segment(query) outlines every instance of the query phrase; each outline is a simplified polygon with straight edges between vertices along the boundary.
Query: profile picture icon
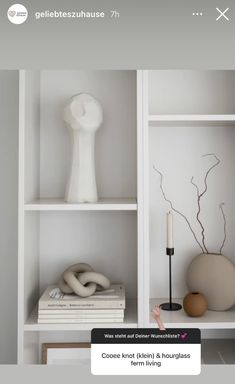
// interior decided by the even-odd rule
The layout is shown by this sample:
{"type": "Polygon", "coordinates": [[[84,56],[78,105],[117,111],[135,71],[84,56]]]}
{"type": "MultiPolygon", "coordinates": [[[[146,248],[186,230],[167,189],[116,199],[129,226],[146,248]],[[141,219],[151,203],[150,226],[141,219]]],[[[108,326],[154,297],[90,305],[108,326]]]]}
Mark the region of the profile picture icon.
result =
{"type": "Polygon", "coordinates": [[[27,20],[28,16],[28,12],[25,6],[21,4],[14,4],[10,6],[7,12],[7,16],[9,21],[14,24],[21,24],[25,22],[27,20]]]}

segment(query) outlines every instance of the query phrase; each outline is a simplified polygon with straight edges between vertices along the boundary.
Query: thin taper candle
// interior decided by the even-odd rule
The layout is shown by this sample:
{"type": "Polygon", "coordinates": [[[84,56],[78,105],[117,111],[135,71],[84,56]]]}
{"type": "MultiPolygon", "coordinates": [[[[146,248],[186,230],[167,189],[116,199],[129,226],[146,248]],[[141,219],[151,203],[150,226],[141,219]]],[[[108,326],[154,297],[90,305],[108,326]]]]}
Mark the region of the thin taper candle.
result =
{"type": "Polygon", "coordinates": [[[173,237],[173,215],[171,211],[170,210],[167,214],[167,248],[171,249],[174,248],[173,237]]]}
{"type": "Polygon", "coordinates": [[[174,302],[172,302],[172,255],[174,255],[174,251],[173,232],[173,215],[171,211],[170,210],[167,214],[167,235],[166,254],[168,255],[169,259],[169,302],[163,303],[160,306],[163,310],[172,311],[180,310],[183,307],[179,304],[174,302]]]}

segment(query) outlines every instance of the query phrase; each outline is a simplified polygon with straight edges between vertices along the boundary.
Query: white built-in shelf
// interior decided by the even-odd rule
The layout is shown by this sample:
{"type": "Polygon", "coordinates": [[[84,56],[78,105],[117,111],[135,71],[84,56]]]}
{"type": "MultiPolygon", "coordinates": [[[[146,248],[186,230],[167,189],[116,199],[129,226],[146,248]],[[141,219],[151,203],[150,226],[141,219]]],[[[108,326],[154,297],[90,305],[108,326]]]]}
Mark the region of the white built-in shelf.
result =
{"type": "Polygon", "coordinates": [[[160,115],[150,115],[148,116],[148,120],[150,124],[160,124],[158,123],[165,124],[163,123],[170,124],[176,123],[187,124],[196,124],[219,125],[223,124],[228,125],[235,125],[235,115],[233,114],[227,114],[209,115],[211,114],[205,115],[198,114],[194,115],[190,114],[178,115],[162,115],[158,114],[160,115]]]}
{"type": "Polygon", "coordinates": [[[137,309],[136,300],[127,300],[127,306],[125,310],[124,323],[95,323],[61,324],[55,324],[51,323],[45,324],[39,324],[37,321],[37,308],[34,309],[29,318],[26,322],[24,326],[24,331],[89,331],[95,328],[137,328],[137,309]]]}
{"type": "MultiPolygon", "coordinates": [[[[227,311],[207,311],[203,316],[199,317],[189,317],[185,312],[183,308],[178,311],[167,311],[161,310],[161,317],[164,324],[167,328],[176,328],[180,327],[185,328],[189,328],[212,329],[231,329],[235,328],[235,305],[233,308],[227,311]]],[[[150,311],[155,306],[168,301],[168,299],[150,299],[150,311]]],[[[152,316],[150,312],[150,326],[155,327],[156,325],[152,316]]],[[[182,304],[182,299],[174,299],[175,302],[182,304]]]]}
{"type": "Polygon", "coordinates": [[[61,198],[42,198],[44,199],[39,199],[31,202],[24,205],[25,211],[137,211],[137,200],[134,198],[107,198],[101,199],[96,203],[85,203],[75,204],[67,203],[61,198]]]}

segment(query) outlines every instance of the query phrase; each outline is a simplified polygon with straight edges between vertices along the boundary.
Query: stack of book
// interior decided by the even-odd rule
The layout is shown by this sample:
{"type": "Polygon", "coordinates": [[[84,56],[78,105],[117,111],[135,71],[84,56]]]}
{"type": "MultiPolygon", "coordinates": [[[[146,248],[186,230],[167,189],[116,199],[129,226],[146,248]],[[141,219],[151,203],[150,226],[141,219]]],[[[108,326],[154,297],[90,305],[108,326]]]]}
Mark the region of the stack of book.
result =
{"type": "Polygon", "coordinates": [[[38,323],[121,323],[124,321],[125,299],[125,287],[121,284],[113,284],[108,290],[100,291],[96,291],[94,295],[86,298],[82,298],[74,294],[63,294],[57,286],[49,286],[40,298],[38,308],[38,323]]]}

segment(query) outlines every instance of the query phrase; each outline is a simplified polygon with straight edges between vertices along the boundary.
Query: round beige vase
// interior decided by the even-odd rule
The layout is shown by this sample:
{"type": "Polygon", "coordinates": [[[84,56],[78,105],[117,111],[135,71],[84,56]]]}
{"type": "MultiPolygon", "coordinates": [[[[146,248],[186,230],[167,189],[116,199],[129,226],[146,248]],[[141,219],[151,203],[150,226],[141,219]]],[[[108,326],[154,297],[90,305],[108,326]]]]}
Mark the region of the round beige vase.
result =
{"type": "Polygon", "coordinates": [[[208,310],[225,311],[232,307],[235,303],[235,266],[228,258],[220,254],[204,253],[195,257],[192,261],[187,271],[187,276],[186,280],[189,291],[194,292],[201,292],[206,297],[208,304],[208,310]]]}

